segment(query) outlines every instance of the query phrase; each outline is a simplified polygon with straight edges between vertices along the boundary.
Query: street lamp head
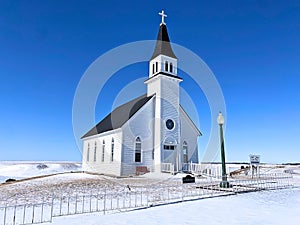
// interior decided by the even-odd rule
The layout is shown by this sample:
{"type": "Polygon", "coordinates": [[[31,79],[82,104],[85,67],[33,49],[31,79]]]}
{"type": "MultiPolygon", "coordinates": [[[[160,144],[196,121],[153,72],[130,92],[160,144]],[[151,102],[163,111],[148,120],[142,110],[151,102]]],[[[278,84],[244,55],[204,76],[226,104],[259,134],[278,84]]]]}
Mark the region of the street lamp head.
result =
{"type": "Polygon", "coordinates": [[[223,125],[224,123],[224,117],[220,111],[219,114],[217,118],[217,122],[219,125],[223,125]]]}

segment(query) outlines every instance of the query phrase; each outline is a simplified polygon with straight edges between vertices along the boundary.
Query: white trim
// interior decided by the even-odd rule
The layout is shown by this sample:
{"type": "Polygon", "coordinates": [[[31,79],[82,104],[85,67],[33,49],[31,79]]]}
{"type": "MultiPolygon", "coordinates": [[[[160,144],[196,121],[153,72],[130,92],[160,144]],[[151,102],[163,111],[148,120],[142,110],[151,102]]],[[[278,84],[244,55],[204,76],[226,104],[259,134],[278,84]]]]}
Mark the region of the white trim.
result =
{"type": "Polygon", "coordinates": [[[152,77],[149,78],[145,81],[143,82],[146,84],[148,84],[155,81],[160,78],[164,78],[167,79],[167,78],[171,80],[175,81],[179,83],[183,81],[183,79],[179,77],[174,77],[177,76],[177,75],[168,76],[163,74],[160,74],[163,72],[159,72],[155,73],[152,77]]]}
{"type": "Polygon", "coordinates": [[[83,138],[82,139],[83,141],[87,141],[91,139],[102,137],[107,135],[114,134],[122,132],[122,128],[123,127],[112,130],[104,132],[91,136],[83,138]]]}

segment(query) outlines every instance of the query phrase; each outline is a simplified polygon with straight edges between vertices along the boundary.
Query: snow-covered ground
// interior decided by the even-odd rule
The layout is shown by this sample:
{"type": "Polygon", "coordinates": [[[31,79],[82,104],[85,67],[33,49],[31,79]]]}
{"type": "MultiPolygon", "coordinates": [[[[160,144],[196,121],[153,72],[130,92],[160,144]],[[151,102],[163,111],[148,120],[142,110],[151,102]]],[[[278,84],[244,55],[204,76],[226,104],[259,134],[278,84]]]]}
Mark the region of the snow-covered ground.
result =
{"type": "MultiPolygon", "coordinates": [[[[53,224],[58,225],[75,224],[196,224],[295,224],[299,224],[300,192],[300,166],[264,165],[264,171],[271,173],[279,173],[288,172],[293,174],[293,180],[294,188],[278,190],[257,192],[224,197],[211,198],[207,198],[195,201],[184,202],[181,204],[170,204],[122,213],[113,213],[109,212],[105,215],[101,212],[53,218],[53,224]]],[[[31,203],[37,203],[51,199],[54,193],[59,199],[62,194],[66,195],[97,193],[103,194],[103,190],[108,193],[128,192],[127,186],[131,187],[132,191],[137,187],[151,187],[158,193],[163,192],[167,185],[175,185],[181,183],[182,174],[174,176],[166,174],[159,176],[156,174],[149,174],[136,178],[118,178],[80,173],[81,168],[79,163],[39,162],[0,162],[0,177],[3,183],[8,178],[12,178],[19,179],[56,173],[60,173],[72,171],[77,173],[69,173],[31,179],[20,182],[8,184],[0,184],[0,204],[9,203],[9,205],[31,203]]],[[[196,181],[202,183],[206,181],[202,178],[196,181]]],[[[237,169],[241,165],[236,165],[237,169]]]]}

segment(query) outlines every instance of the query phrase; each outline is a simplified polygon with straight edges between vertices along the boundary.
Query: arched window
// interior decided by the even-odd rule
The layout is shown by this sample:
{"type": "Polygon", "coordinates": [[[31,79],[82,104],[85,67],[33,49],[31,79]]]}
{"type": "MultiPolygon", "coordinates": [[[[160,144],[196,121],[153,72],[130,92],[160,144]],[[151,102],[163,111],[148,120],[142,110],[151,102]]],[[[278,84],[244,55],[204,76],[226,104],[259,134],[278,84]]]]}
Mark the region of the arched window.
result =
{"type": "Polygon", "coordinates": [[[168,61],[165,61],[165,71],[168,71],[168,61]]]}
{"type": "Polygon", "coordinates": [[[102,154],[101,161],[104,162],[105,148],[105,142],[103,139],[102,146],[102,154]]]}
{"type": "Polygon", "coordinates": [[[135,162],[141,162],[141,141],[140,137],[137,137],[135,141],[135,162]]]}
{"type": "Polygon", "coordinates": [[[174,64],[170,63],[170,72],[173,73],[173,65],[174,64]]]}
{"type": "Polygon", "coordinates": [[[184,141],[183,144],[183,163],[188,163],[188,146],[186,141],[184,141]]]}
{"type": "Polygon", "coordinates": [[[97,142],[95,142],[94,151],[94,162],[96,162],[97,150],[97,142]]]}
{"type": "Polygon", "coordinates": [[[155,72],[155,64],[153,62],[152,67],[152,74],[156,73],[155,72]]]}
{"type": "Polygon", "coordinates": [[[89,162],[90,154],[90,144],[88,142],[87,153],[87,157],[86,161],[89,162]]]}
{"type": "Polygon", "coordinates": [[[155,63],[156,67],[156,72],[158,72],[158,62],[155,63]]]}
{"type": "Polygon", "coordinates": [[[114,138],[112,138],[111,145],[111,160],[113,163],[114,159],[114,138]]]}

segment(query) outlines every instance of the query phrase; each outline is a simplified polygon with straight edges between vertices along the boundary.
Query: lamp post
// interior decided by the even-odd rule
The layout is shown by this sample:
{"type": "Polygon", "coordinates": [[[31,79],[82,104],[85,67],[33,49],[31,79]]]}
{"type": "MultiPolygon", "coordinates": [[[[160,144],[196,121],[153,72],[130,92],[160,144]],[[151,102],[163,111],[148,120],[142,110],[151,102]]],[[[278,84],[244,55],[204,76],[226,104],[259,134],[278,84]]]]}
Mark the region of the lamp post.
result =
{"type": "Polygon", "coordinates": [[[221,152],[222,170],[222,180],[220,184],[220,187],[223,188],[229,188],[229,182],[227,180],[226,170],[225,157],[224,143],[223,130],[224,118],[221,112],[219,112],[219,114],[217,118],[217,123],[219,124],[220,128],[220,136],[221,152]]]}

